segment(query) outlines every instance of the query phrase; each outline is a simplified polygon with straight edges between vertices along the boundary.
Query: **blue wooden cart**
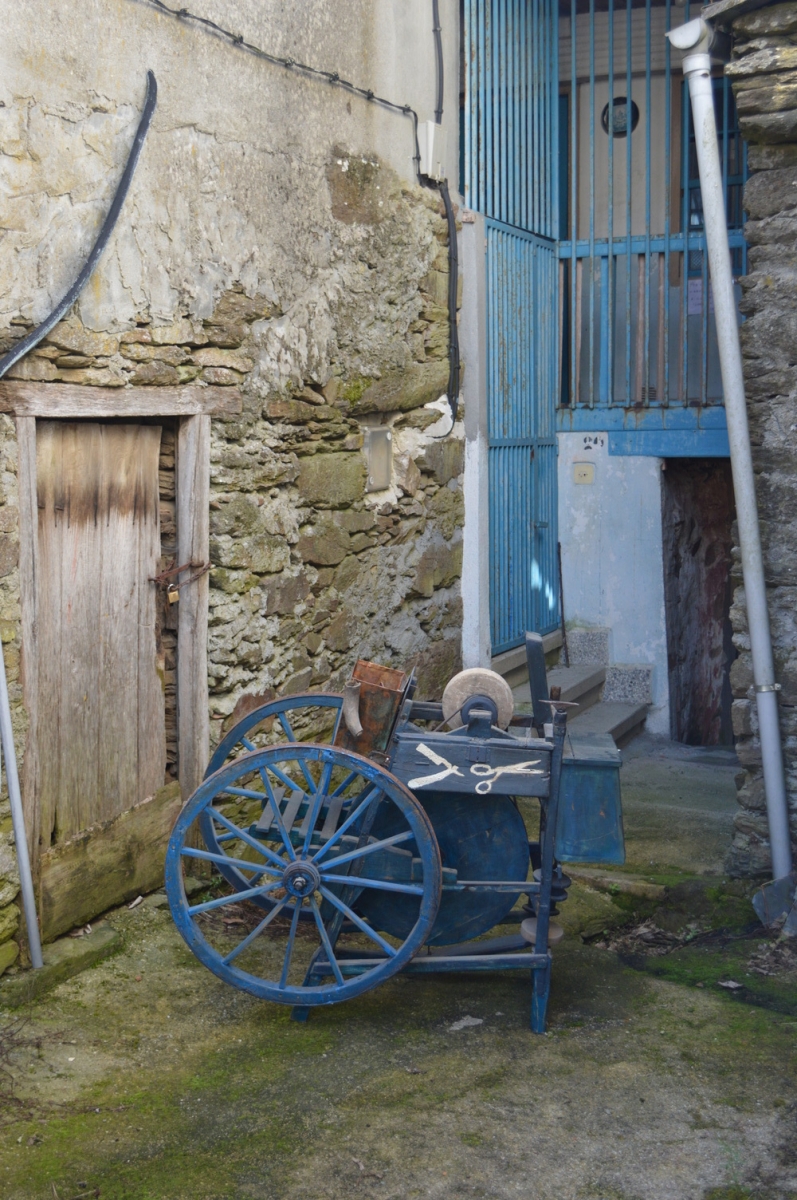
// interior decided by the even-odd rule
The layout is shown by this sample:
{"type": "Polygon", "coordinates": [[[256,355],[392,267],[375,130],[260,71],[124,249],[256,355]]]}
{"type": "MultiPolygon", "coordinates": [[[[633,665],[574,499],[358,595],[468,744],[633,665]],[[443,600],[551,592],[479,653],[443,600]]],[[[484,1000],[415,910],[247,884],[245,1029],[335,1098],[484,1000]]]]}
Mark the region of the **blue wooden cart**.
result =
{"type": "Polygon", "coordinates": [[[310,1008],[355,997],[400,971],[416,974],[457,971],[528,970],[532,978],[531,1029],[544,1033],[551,974],[551,913],[565,899],[569,881],[555,861],[555,837],[566,734],[566,709],[554,703],[544,709],[552,736],[542,737],[531,716],[501,722],[494,694],[471,694],[447,723],[442,705],[414,702],[414,680],[372,664],[360,663],[344,695],[316,693],[283,698],[257,708],[236,725],[217,748],[204,781],[185,806],[172,833],[166,858],[166,886],[174,921],[189,947],[212,972],[232,985],[265,999],[292,1006],[295,1019],[306,1019],[310,1008]],[[197,860],[211,865],[215,877],[214,897],[193,903],[186,896],[184,879],[197,869],[197,860]],[[488,939],[483,935],[511,920],[517,931],[488,939]],[[526,828],[533,809],[539,816],[539,835],[530,838],[526,828]],[[525,894],[525,910],[515,907],[525,894]]]}

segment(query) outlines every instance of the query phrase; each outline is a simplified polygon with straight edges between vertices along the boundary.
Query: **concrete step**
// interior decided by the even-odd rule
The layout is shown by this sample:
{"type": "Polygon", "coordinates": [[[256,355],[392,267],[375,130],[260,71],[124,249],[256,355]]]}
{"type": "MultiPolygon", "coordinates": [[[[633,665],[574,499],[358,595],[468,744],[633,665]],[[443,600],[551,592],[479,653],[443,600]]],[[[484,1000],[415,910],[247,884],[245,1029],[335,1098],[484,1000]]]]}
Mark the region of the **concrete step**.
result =
{"type": "MultiPolygon", "coordinates": [[[[547,672],[547,677],[549,689],[555,686],[561,688],[561,700],[579,704],[579,713],[583,713],[599,701],[606,676],[606,667],[585,664],[577,666],[553,668],[547,672]]],[[[516,703],[528,704],[531,700],[529,683],[527,681],[513,688],[516,703]]]]}
{"type": "MultiPolygon", "coordinates": [[[[513,689],[525,682],[528,687],[528,672],[526,659],[525,644],[504,652],[493,657],[490,665],[492,670],[503,676],[513,689]]],[[[543,636],[543,648],[547,660],[550,655],[553,660],[562,644],[561,630],[556,630],[551,633],[543,636]]]]}
{"type": "Polygon", "coordinates": [[[648,709],[648,704],[629,702],[599,702],[583,714],[579,714],[569,719],[568,727],[581,734],[599,734],[610,733],[617,745],[624,745],[643,728],[648,709]]]}

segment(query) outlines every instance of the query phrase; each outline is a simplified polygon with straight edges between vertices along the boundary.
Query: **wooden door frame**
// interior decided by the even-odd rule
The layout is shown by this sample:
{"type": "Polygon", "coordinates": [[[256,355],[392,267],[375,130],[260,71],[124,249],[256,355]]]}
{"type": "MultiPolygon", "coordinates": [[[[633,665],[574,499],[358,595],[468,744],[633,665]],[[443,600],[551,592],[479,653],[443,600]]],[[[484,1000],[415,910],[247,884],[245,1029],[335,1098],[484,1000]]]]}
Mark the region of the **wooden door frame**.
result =
{"type": "MultiPolygon", "coordinates": [[[[21,684],[29,723],[23,769],[23,802],[30,855],[35,873],[39,859],[38,762],[38,660],[37,627],[38,519],[36,468],[36,419],[91,419],[161,417],[178,418],[176,468],[176,511],[178,538],[177,562],[207,563],[209,546],[210,427],[211,415],[235,415],[241,411],[241,397],[238,389],[186,385],[176,388],[95,388],[69,384],[0,382],[0,410],[15,417],[18,451],[21,635],[21,684]]],[[[178,621],[177,682],[178,740],[178,774],[184,801],[202,780],[209,756],[209,733],[207,647],[209,578],[206,572],[181,593],[178,621]]]]}

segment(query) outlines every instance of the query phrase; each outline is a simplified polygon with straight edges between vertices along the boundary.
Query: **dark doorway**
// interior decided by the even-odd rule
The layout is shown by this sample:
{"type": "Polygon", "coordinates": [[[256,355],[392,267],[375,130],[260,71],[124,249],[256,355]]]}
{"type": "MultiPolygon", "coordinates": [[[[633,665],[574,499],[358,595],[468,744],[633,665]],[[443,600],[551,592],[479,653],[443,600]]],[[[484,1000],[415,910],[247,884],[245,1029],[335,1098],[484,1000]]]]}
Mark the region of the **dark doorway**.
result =
{"type": "Polygon", "coordinates": [[[732,540],[731,531],[735,510],[730,463],[724,459],[669,459],[664,461],[662,501],[665,600],[667,629],[671,732],[674,739],[689,745],[732,745],[730,668],[736,653],[732,643],[729,614],[732,592],[730,573],[732,540]]]}

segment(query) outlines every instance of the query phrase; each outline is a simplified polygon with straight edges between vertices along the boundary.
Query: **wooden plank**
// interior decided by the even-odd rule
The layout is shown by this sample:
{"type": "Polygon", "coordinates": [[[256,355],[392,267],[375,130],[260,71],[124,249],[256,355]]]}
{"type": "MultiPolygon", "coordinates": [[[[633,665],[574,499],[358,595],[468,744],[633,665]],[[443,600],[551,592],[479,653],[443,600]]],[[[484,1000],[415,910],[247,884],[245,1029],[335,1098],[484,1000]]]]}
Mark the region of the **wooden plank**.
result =
{"type": "MultiPolygon", "coordinates": [[[[178,624],[177,687],[178,719],[178,774],[185,800],[202,781],[209,757],[209,724],[207,670],[208,604],[208,573],[180,589],[178,624]]],[[[202,415],[183,419],[178,432],[176,474],[176,511],[179,563],[193,562],[199,568],[209,560],[210,417],[202,415]]]]}
{"type": "Polygon", "coordinates": [[[36,485],[36,420],[29,417],[17,417],[15,421],[18,451],[19,522],[20,551],[21,657],[20,679],[23,692],[23,700],[28,716],[28,730],[22,768],[22,797],[31,866],[35,876],[38,869],[39,834],[39,808],[37,803],[38,743],[38,716],[37,695],[38,661],[36,593],[38,520],[36,485]]]}
{"type": "Polygon", "coordinates": [[[147,578],[156,572],[160,552],[158,484],[159,427],[41,421],[37,433],[39,560],[37,588],[39,653],[38,698],[40,752],[39,789],[43,850],[101,821],[111,819],[163,785],[165,766],[164,699],[157,668],[154,585],[147,578]]]}
{"type": "Polygon", "coordinates": [[[165,850],[170,832],[181,806],[179,783],[173,782],[111,821],[96,824],[68,841],[44,852],[41,857],[39,896],[39,907],[43,939],[49,941],[73,927],[84,923],[109,907],[126,901],[160,886],[163,880],[165,850]]]}
{"type": "Polygon", "coordinates": [[[2,380],[0,384],[0,411],[20,416],[67,419],[159,416],[236,415],[242,411],[241,391],[235,387],[185,385],[176,387],[120,388],[107,388],[68,384],[2,380]]]}

